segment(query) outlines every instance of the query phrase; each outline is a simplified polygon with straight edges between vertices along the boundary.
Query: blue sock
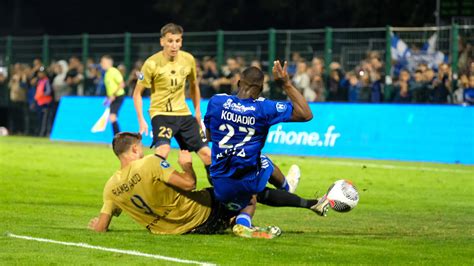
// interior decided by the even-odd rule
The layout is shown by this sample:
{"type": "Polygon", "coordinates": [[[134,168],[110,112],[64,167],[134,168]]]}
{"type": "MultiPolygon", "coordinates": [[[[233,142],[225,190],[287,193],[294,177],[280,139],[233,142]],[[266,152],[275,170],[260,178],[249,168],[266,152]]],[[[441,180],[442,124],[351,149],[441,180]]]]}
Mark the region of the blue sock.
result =
{"type": "Polygon", "coordinates": [[[252,219],[250,215],[244,212],[241,212],[236,218],[236,224],[238,224],[243,225],[247,227],[251,227],[251,221],[252,219]]]}
{"type": "Polygon", "coordinates": [[[287,178],[285,178],[283,183],[281,187],[279,188],[282,189],[288,192],[289,190],[289,185],[286,179],[287,178]]]}

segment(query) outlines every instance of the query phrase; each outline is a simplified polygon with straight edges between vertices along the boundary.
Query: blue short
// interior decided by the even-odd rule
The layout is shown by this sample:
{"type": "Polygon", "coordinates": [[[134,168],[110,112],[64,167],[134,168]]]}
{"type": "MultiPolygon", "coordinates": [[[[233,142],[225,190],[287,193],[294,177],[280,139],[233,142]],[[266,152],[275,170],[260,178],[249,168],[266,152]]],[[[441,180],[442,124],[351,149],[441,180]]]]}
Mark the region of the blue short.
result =
{"type": "Polygon", "coordinates": [[[270,177],[274,170],[274,166],[272,161],[267,157],[261,154],[260,158],[261,162],[261,166],[260,170],[251,171],[239,179],[213,177],[214,195],[217,200],[225,205],[229,210],[236,211],[243,209],[249,204],[253,195],[263,191],[270,177]]]}

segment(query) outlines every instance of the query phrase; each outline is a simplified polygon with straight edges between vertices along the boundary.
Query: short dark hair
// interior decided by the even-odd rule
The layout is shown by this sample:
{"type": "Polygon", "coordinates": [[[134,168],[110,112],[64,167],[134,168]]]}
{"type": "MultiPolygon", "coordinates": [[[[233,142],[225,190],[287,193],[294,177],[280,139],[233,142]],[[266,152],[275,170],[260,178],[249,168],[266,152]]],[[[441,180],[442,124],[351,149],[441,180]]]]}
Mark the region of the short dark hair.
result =
{"type": "Polygon", "coordinates": [[[132,145],[136,144],[141,142],[142,137],[140,133],[128,132],[120,132],[115,135],[112,142],[112,147],[114,152],[116,156],[119,156],[124,153],[128,151],[132,145]]]}
{"type": "Polygon", "coordinates": [[[108,59],[113,61],[113,57],[111,55],[107,54],[104,55],[100,58],[103,58],[108,59]]]}
{"type": "Polygon", "coordinates": [[[168,33],[175,34],[183,34],[184,31],[182,27],[179,25],[172,23],[168,23],[162,27],[160,33],[162,38],[163,37],[168,33]]]}
{"type": "Polygon", "coordinates": [[[260,88],[263,84],[264,78],[264,74],[259,68],[255,67],[251,66],[253,67],[249,67],[242,72],[242,75],[241,79],[250,87],[256,87],[260,88]]]}

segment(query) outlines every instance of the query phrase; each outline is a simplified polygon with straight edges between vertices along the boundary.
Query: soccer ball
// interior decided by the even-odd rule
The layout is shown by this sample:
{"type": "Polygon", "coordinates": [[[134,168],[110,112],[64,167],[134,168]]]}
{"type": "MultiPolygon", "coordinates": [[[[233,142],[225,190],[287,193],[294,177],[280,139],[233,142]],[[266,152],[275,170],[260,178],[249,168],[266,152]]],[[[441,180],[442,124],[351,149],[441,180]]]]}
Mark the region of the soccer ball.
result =
{"type": "Polygon", "coordinates": [[[334,184],[330,186],[326,195],[332,209],[338,212],[347,212],[354,208],[357,204],[359,200],[359,195],[358,191],[351,181],[347,180],[337,180],[334,184]]]}
{"type": "Polygon", "coordinates": [[[0,136],[8,136],[9,134],[7,128],[3,127],[0,127],[0,136]]]}

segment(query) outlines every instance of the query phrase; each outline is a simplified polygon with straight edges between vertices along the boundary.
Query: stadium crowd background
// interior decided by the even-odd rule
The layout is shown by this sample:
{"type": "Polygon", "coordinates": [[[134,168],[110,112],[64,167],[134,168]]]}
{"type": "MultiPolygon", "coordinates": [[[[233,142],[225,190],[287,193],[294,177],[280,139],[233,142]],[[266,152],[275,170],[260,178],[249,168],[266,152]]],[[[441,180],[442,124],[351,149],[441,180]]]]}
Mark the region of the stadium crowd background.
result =
{"type": "MultiPolygon", "coordinates": [[[[474,47],[468,42],[459,41],[457,67],[459,75],[457,79],[453,77],[452,66],[444,62],[436,65],[424,63],[420,63],[410,69],[405,67],[396,68],[397,62],[392,60],[391,85],[386,87],[386,76],[383,57],[379,51],[369,51],[361,61],[352,68],[346,69],[337,60],[325,65],[324,58],[317,56],[304,58],[299,52],[292,52],[289,68],[293,83],[303,94],[308,101],[317,102],[387,103],[454,104],[473,105],[472,98],[466,97],[468,91],[474,91],[474,47]]],[[[104,73],[95,58],[89,58],[83,63],[79,55],[52,61],[49,65],[44,65],[39,56],[31,64],[15,63],[6,71],[0,69],[0,88],[1,102],[8,107],[8,131],[12,134],[49,136],[56,111],[61,97],[72,95],[76,96],[106,96],[102,78],[104,73]],[[39,72],[45,72],[51,85],[51,89],[39,88],[39,72]],[[39,89],[44,97],[39,100],[39,89]]],[[[241,71],[249,66],[265,67],[265,62],[256,59],[250,60],[242,56],[227,57],[224,64],[220,67],[213,56],[202,56],[196,58],[198,74],[202,98],[208,98],[217,93],[236,93],[241,71]]],[[[115,64],[126,79],[126,94],[131,96],[136,83],[138,74],[146,57],[134,62],[132,69],[126,69],[125,64],[116,61],[115,64]]],[[[274,85],[270,76],[266,75],[263,96],[274,99],[286,99],[286,96],[281,89],[274,85]]]]}

